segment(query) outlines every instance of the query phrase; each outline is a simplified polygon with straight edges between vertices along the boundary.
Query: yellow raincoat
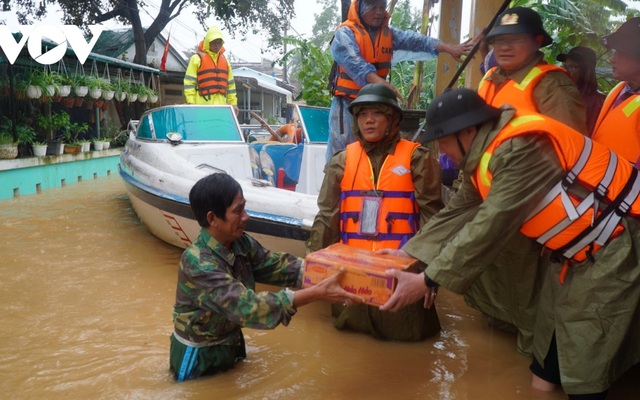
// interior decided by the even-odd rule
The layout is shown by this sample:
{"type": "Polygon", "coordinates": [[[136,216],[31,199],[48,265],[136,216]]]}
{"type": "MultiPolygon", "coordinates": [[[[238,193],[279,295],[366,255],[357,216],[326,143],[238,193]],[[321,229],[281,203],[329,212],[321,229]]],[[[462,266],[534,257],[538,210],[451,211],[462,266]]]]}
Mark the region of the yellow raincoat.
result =
{"type": "MultiPolygon", "coordinates": [[[[199,54],[195,54],[191,56],[184,78],[184,91],[186,103],[191,104],[230,105],[237,106],[237,100],[236,87],[233,76],[231,65],[227,60],[228,68],[228,85],[226,94],[217,93],[210,95],[208,99],[199,94],[197,85],[198,79],[198,70],[201,64],[201,60],[199,54]]],[[[220,56],[224,53],[225,50],[223,46],[217,54],[210,51],[210,43],[216,39],[220,39],[224,40],[220,29],[216,26],[211,26],[207,32],[204,38],[201,46],[205,53],[217,64],[220,56]]]]}

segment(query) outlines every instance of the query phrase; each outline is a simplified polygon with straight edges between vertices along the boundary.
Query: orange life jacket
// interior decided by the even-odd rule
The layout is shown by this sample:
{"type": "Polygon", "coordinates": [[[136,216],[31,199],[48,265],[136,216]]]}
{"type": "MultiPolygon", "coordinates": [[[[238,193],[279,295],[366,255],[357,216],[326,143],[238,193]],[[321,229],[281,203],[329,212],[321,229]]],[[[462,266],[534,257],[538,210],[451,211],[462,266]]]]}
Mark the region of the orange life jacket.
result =
{"type": "Polygon", "coordinates": [[[625,88],[626,82],[621,82],[609,93],[600,112],[593,132],[592,139],[597,142],[607,147],[628,160],[635,162],[640,158],[640,95],[634,94],[615,107],[613,106],[621,91],[625,88]]]}
{"type": "Polygon", "coordinates": [[[493,82],[487,79],[490,75],[497,67],[493,68],[486,73],[479,85],[478,93],[487,103],[495,107],[499,107],[507,103],[513,106],[516,110],[538,112],[539,110],[537,106],[533,95],[534,89],[540,80],[550,71],[561,71],[565,73],[567,72],[560,67],[548,64],[539,64],[532,68],[523,80],[519,83],[509,79],[498,88],[493,82]]]}
{"type": "MultiPolygon", "coordinates": [[[[390,17],[388,12],[375,38],[375,44],[368,32],[360,20],[357,11],[357,1],[353,1],[348,14],[348,19],[341,24],[339,28],[345,26],[352,30],[363,58],[366,62],[375,66],[377,75],[385,79],[389,72],[391,65],[391,61],[393,54],[393,44],[392,31],[388,26],[388,22],[390,17]]],[[[335,96],[343,96],[351,99],[355,99],[361,87],[355,83],[342,67],[338,66],[337,72],[335,76],[335,81],[331,85],[331,93],[335,96]]]]}
{"type": "Polygon", "coordinates": [[[544,135],[550,139],[562,166],[566,173],[565,177],[553,187],[527,218],[521,228],[521,232],[552,250],[558,259],[582,261],[589,257],[611,238],[616,236],[624,229],[620,223],[621,218],[628,213],[633,216],[640,216],[640,202],[637,197],[640,190],[640,181],[637,170],[627,161],[605,147],[582,135],[578,132],[552,119],[538,114],[518,113],[490,143],[482,156],[472,181],[484,200],[488,195],[491,187],[492,175],[488,168],[494,150],[504,142],[519,135],[532,134],[544,135]],[[574,183],[579,184],[591,192],[583,199],[567,189],[574,183]],[[599,206],[601,201],[608,205],[605,210],[599,206]]]}
{"type": "Polygon", "coordinates": [[[381,168],[377,183],[374,184],[373,170],[369,158],[359,142],[350,143],[346,149],[346,162],[344,174],[340,184],[341,191],[340,206],[341,243],[370,250],[389,248],[398,249],[419,230],[420,218],[411,171],[411,155],[420,144],[403,139],[398,142],[394,153],[387,156],[381,168]]]}
{"type": "Polygon", "coordinates": [[[198,91],[200,96],[205,97],[218,93],[226,95],[229,82],[228,81],[228,63],[225,56],[221,53],[219,53],[217,63],[215,63],[210,55],[203,50],[203,42],[200,42],[197,53],[200,57],[201,61],[197,76],[198,84],[198,91]]]}

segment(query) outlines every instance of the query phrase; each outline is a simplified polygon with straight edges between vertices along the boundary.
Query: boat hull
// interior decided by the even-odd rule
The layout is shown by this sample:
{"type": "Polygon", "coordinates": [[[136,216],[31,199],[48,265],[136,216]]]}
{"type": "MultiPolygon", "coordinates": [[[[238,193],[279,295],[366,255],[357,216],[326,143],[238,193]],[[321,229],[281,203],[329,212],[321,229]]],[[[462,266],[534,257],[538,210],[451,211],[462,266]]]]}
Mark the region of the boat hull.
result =
{"type": "MultiPolygon", "coordinates": [[[[153,235],[170,244],[178,247],[185,248],[195,241],[200,232],[200,227],[197,222],[186,199],[183,199],[158,192],[138,182],[119,165],[119,171],[124,183],[131,205],[142,222],[153,235]]],[[[247,232],[265,247],[273,251],[281,251],[304,257],[306,250],[305,244],[309,236],[310,231],[304,227],[261,217],[259,213],[248,210],[250,219],[246,227],[247,232]]]]}

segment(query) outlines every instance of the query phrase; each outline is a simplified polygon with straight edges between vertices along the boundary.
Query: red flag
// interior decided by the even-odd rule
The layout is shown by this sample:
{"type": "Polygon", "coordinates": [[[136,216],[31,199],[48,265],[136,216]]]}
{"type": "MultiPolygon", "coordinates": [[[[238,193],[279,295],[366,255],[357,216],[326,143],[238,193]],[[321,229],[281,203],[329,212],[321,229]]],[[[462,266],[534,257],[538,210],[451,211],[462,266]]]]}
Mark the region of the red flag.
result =
{"type": "Polygon", "coordinates": [[[166,62],[169,50],[169,47],[170,33],[169,33],[166,41],[164,47],[163,54],[161,59],[160,68],[163,72],[166,72],[166,62]]]}

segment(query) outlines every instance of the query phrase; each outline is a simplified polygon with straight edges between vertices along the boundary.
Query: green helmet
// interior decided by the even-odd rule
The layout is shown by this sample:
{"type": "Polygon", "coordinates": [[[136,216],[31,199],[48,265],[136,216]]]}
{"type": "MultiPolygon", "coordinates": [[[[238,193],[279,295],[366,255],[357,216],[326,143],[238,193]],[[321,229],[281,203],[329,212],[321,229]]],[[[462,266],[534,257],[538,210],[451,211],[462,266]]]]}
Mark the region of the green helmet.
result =
{"type": "Polygon", "coordinates": [[[360,89],[356,98],[348,105],[348,110],[352,115],[354,111],[354,107],[359,106],[377,104],[385,104],[390,106],[402,115],[402,109],[399,107],[395,93],[386,85],[377,83],[372,83],[366,85],[360,89]]]}
{"type": "Polygon", "coordinates": [[[501,110],[488,105],[475,91],[465,88],[455,88],[457,89],[448,90],[433,100],[426,110],[426,117],[427,126],[422,140],[423,144],[458,132],[466,128],[480,124],[492,119],[496,119],[501,115],[501,110]]]}

